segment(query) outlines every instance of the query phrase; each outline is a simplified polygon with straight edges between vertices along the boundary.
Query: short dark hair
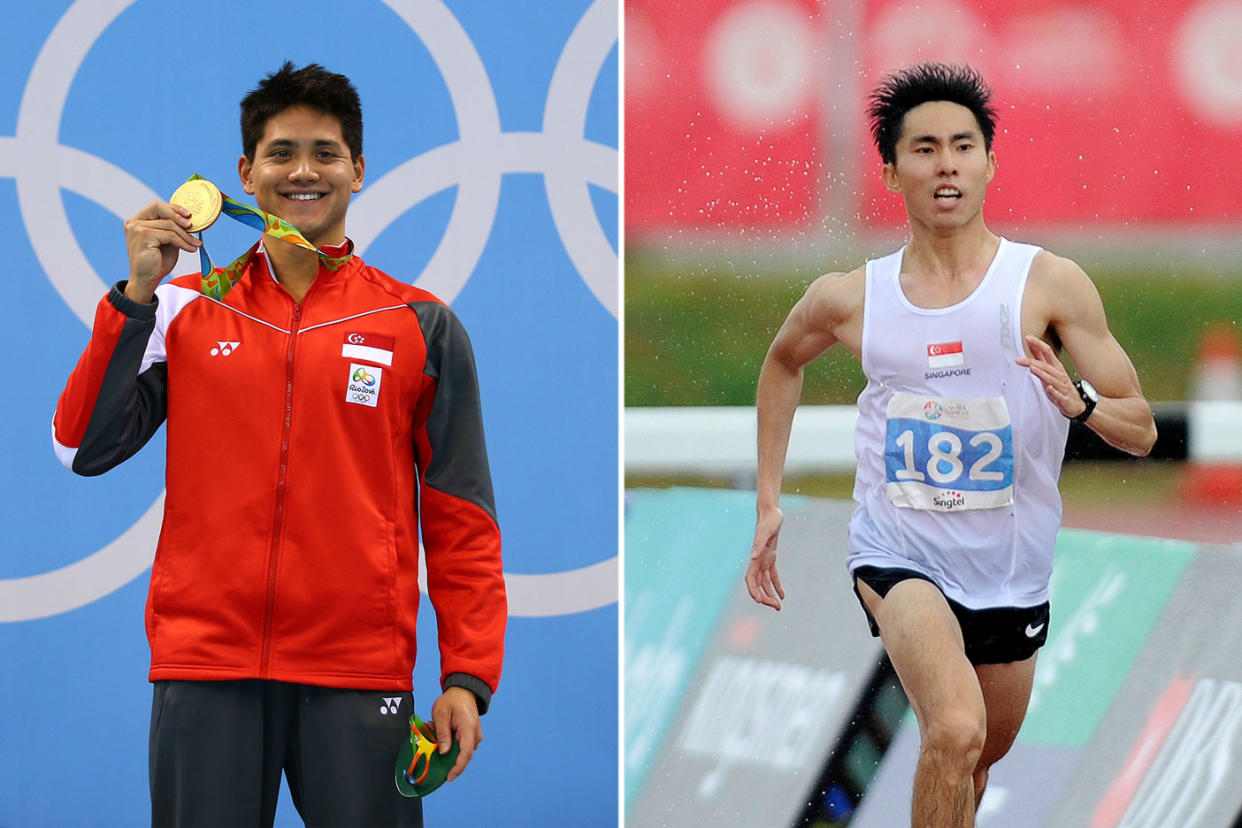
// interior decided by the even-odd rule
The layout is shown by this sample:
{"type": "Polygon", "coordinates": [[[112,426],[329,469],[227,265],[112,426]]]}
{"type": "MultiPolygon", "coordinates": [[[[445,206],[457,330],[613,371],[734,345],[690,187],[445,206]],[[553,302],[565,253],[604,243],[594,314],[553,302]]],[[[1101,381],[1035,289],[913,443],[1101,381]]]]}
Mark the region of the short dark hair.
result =
{"type": "Polygon", "coordinates": [[[868,112],[872,135],[883,161],[890,164],[896,162],[896,147],[901,134],[904,118],[908,111],[924,103],[936,101],[947,101],[964,106],[972,112],[982,133],[986,150],[990,151],[995,130],[996,112],[991,104],[992,92],[978,71],[966,65],[949,65],[932,62],[925,62],[886,76],[870,94],[868,112]]]}
{"type": "Polygon", "coordinates": [[[241,100],[241,128],[243,151],[247,158],[252,160],[258,143],[270,118],[294,106],[306,106],[334,117],[339,121],[343,137],[351,153],[352,160],[356,160],[362,153],[362,119],[360,99],[352,82],[344,75],[332,73],[315,62],[298,69],[291,62],[286,61],[279,70],[269,74],[241,100]]]}

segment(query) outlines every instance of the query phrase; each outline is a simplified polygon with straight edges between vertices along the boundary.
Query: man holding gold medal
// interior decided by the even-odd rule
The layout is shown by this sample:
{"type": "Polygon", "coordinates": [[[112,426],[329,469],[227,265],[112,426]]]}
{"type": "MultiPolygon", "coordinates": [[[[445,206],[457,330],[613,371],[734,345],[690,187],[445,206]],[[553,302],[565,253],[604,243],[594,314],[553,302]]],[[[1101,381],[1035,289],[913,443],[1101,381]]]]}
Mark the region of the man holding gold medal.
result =
{"type": "Polygon", "coordinates": [[[453,311],[433,296],[361,262],[345,232],[345,213],[364,181],[361,106],[351,81],[314,64],[298,69],[287,63],[242,100],[241,186],[259,209],[237,202],[195,175],[167,202],[152,202],[124,223],[131,273],[100,301],[90,342],[60,399],[54,422],[54,445],[62,463],[81,475],[101,474],[131,456],[167,420],[167,499],[145,615],[155,688],[151,724],[150,783],[154,824],[272,824],[282,769],[301,817],[309,823],[422,825],[420,796],[463,772],[481,738],[479,723],[499,680],[507,612],[497,527],[472,349],[453,311]],[[414,728],[411,676],[415,657],[420,529],[439,636],[443,692],[430,707],[438,760],[427,755],[428,726],[414,728]],[[261,241],[226,268],[210,264],[200,234],[222,213],[262,231],[261,241]],[[162,282],[183,252],[200,252],[204,272],[162,282]]]}

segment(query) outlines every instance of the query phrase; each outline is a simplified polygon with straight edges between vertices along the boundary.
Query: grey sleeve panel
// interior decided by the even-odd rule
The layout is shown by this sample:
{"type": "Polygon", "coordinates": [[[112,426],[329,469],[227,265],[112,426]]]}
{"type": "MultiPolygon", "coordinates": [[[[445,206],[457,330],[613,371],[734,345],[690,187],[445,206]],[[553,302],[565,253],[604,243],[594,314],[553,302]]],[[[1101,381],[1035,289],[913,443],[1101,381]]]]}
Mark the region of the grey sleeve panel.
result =
{"type": "Polygon", "coordinates": [[[108,297],[109,302],[119,311],[126,316],[132,319],[144,321],[151,321],[155,319],[159,301],[158,296],[154,296],[151,303],[145,304],[137,302],[126,296],[124,292],[127,282],[122,281],[116,283],[109,292],[108,297]]]}
{"type": "Polygon", "coordinates": [[[135,302],[122,294],[124,283],[118,283],[109,293],[109,302],[128,317],[110,359],[83,440],[73,460],[73,472],[85,476],[99,475],[118,465],[141,449],[165,420],[167,401],[167,363],[154,363],[145,372],[138,373],[150,337],[155,327],[156,303],[146,305],[135,302]]]}
{"type": "Polygon", "coordinates": [[[450,673],[444,680],[444,688],[455,687],[461,687],[471,691],[476,697],[479,716],[483,715],[489,710],[492,693],[487,684],[477,677],[464,673],[450,673]]]}
{"type": "Polygon", "coordinates": [[[441,492],[475,503],[497,522],[492,483],[486,450],[476,369],[471,344],[464,328],[450,308],[437,302],[416,302],[409,305],[417,314],[427,347],[427,356],[424,373],[437,381],[435,397],[426,427],[427,437],[432,449],[432,455],[424,474],[426,484],[441,492]]]}

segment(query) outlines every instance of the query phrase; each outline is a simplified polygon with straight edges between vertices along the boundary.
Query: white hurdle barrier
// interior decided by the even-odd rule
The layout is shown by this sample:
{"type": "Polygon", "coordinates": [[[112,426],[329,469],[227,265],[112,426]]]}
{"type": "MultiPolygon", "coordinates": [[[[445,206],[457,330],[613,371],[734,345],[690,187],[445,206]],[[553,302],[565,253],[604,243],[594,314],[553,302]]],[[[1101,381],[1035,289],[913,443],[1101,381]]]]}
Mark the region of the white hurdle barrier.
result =
{"type": "MultiPolygon", "coordinates": [[[[756,464],[756,423],[754,406],[714,407],[631,407],[625,409],[623,440],[626,472],[635,474],[694,473],[709,475],[754,472],[756,464]]],[[[1158,429],[1171,440],[1177,434],[1184,434],[1185,447],[1173,446],[1159,455],[1170,459],[1187,459],[1199,462],[1242,463],[1242,401],[1196,401],[1183,403],[1161,403],[1154,406],[1158,429]]],[[[851,406],[799,406],[795,418],[785,467],[787,473],[852,471],[855,465],[853,434],[858,410],[851,406]]]]}

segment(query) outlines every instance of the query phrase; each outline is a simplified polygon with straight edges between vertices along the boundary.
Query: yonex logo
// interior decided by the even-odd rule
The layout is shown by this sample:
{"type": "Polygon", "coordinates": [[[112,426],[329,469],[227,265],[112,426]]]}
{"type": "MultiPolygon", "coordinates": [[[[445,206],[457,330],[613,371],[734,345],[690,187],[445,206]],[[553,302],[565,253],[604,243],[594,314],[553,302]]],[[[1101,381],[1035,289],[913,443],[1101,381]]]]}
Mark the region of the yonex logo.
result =
{"type": "Polygon", "coordinates": [[[380,709],[381,715],[397,714],[401,701],[401,697],[384,697],[380,709]]]}
{"type": "Polygon", "coordinates": [[[240,341],[217,341],[217,346],[212,348],[209,353],[213,356],[219,355],[228,356],[240,345],[240,341]]]}

